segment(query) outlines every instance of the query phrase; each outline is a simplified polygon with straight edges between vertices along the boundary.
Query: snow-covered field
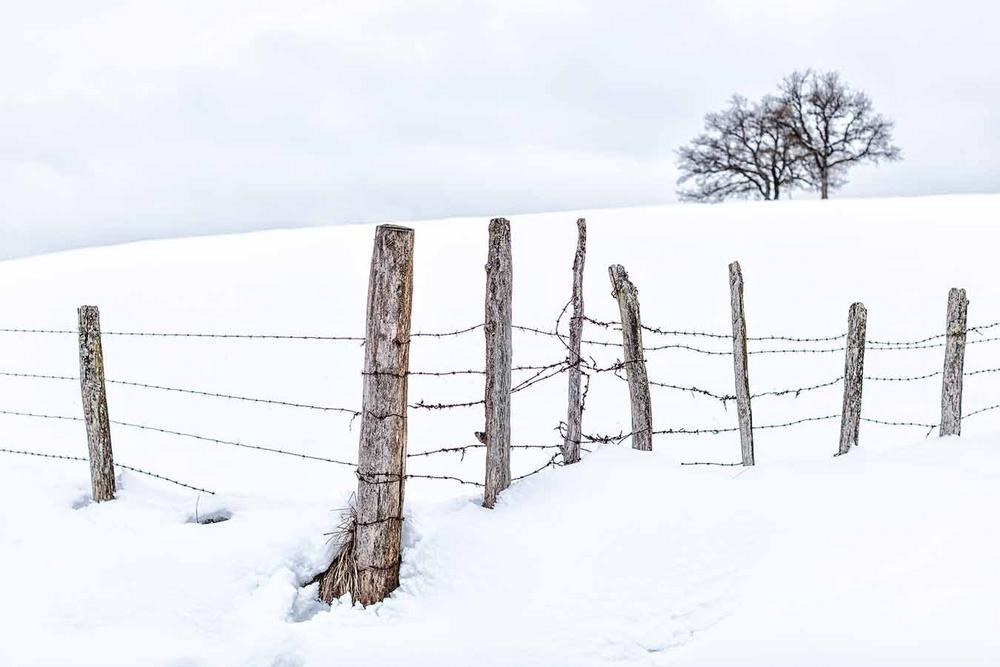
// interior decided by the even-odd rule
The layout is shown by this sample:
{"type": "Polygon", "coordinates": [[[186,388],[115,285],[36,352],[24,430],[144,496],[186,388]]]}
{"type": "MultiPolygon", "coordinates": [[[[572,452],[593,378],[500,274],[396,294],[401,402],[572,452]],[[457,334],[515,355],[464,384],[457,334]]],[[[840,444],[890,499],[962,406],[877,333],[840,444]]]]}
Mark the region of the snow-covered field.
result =
{"type": "MultiPolygon", "coordinates": [[[[680,466],[680,462],[739,460],[738,435],[659,435],[651,455],[612,445],[594,447],[578,466],[549,469],[512,486],[494,511],[483,510],[476,488],[421,478],[408,482],[402,586],[389,600],[369,608],[319,604],[308,581],[328,563],[334,547],[327,539],[355,485],[352,468],[125,426],[112,429],[116,461],[216,492],[209,496],[126,470],[114,503],[90,504],[87,464],[0,453],[0,665],[205,666],[420,665],[983,665],[1000,663],[1000,528],[1000,409],[969,417],[960,438],[925,438],[927,428],[862,424],[860,449],[835,459],[839,421],[832,419],[756,432],[756,468],[680,466]],[[214,513],[232,515],[227,522],[199,524],[214,513]]],[[[728,261],[743,264],[749,335],[815,338],[843,333],[850,303],[866,303],[870,340],[915,340],[943,333],[948,287],[967,288],[971,327],[1000,320],[995,258],[1000,234],[1000,195],[904,199],[685,206],[561,213],[513,217],[515,323],[549,330],[569,295],[576,216],[586,214],[589,226],[586,289],[588,314],[604,321],[617,316],[605,269],[622,262],[639,288],[644,321],[663,329],[729,331],[728,261]]],[[[78,304],[100,305],[104,331],[361,335],[373,226],[355,226],[154,242],[57,254],[0,263],[0,328],[74,329],[78,304]]],[[[357,342],[324,341],[104,336],[107,378],[323,406],[359,408],[362,353],[357,342]]],[[[349,461],[356,456],[357,430],[347,414],[110,384],[111,419],[349,461]]],[[[481,321],[487,219],[416,222],[415,331],[446,331],[481,321]]],[[[812,349],[816,353],[756,354],[750,360],[751,390],[757,392],[827,383],[842,374],[843,356],[835,342],[760,341],[750,349],[812,349]]],[[[2,372],[73,376],[78,370],[73,334],[0,333],[2,372]]],[[[863,417],[932,424],[938,420],[940,377],[913,382],[866,382],[863,417]]],[[[566,376],[561,374],[514,396],[513,440],[520,444],[555,445],[565,412],[566,376]]],[[[731,358],[671,348],[649,353],[651,380],[731,394],[731,358]]],[[[0,448],[86,456],[82,423],[0,414],[0,448]]],[[[72,381],[0,376],[0,411],[80,416],[79,386],[72,381]]],[[[410,410],[409,452],[469,444],[481,426],[481,406],[442,411],[410,410]]],[[[732,428],[735,410],[701,394],[655,388],[654,428],[732,428]]],[[[763,397],[753,403],[758,427],[840,412],[841,389],[836,384],[805,393],[763,397]]],[[[482,365],[482,331],[456,337],[414,339],[411,370],[476,369],[482,365]]],[[[602,374],[591,383],[583,429],[593,434],[629,431],[627,389],[613,374],[602,374]]],[[[916,376],[941,370],[942,348],[868,351],[867,376],[916,376]]],[[[480,399],[482,376],[413,377],[411,401],[459,402],[480,399]]],[[[482,453],[410,459],[408,472],[482,479],[482,453]]],[[[564,356],[559,341],[522,331],[515,334],[515,364],[547,364],[564,356]]],[[[1000,368],[999,327],[969,334],[966,371],[1000,368]]],[[[965,412],[1000,403],[1000,373],[980,373],[966,379],[965,412]]],[[[676,343],[725,352],[726,339],[647,335],[646,345],[676,343]]],[[[515,449],[514,475],[538,467],[550,454],[515,449]]],[[[615,348],[590,345],[586,350],[605,366],[621,356],[615,348]]],[[[615,332],[588,325],[584,338],[614,342],[615,332]]]]}

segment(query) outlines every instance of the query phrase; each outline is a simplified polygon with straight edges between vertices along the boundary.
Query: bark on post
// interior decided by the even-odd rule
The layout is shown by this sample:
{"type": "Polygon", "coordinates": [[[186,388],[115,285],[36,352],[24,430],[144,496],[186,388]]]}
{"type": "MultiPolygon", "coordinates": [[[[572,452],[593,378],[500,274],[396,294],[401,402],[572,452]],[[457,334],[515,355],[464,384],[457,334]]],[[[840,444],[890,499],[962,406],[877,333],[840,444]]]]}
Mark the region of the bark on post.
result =
{"type": "Polygon", "coordinates": [[[361,416],[353,544],[347,541],[321,581],[320,597],[328,601],[350,592],[355,601],[367,605],[380,601],[398,587],[400,562],[406,456],[408,380],[413,274],[414,230],[394,225],[381,225],[376,228],[368,291],[362,411],[361,416]]]}
{"type": "Polygon", "coordinates": [[[961,429],[962,396],[964,365],[964,354],[966,345],[968,300],[964,289],[952,288],[949,293],[947,316],[946,342],[942,386],[942,406],[939,436],[960,435],[961,429]]]}
{"type": "Polygon", "coordinates": [[[509,486],[511,480],[510,461],[511,381],[512,349],[512,265],[510,224],[506,219],[498,218],[490,221],[488,255],[486,267],[485,332],[486,344],[485,421],[486,459],[485,485],[483,507],[493,508],[498,494],[509,486]]]}
{"type": "Polygon", "coordinates": [[[754,465],[754,453],[751,403],[748,374],[747,334],[744,309],[743,280],[739,263],[733,261],[729,266],[729,278],[731,297],[735,391],[741,446],[742,463],[745,467],[754,465]]]}
{"type": "Polygon", "coordinates": [[[652,451],[652,423],[650,393],[642,343],[640,311],[637,290],[630,280],[627,273],[622,265],[611,265],[609,269],[613,297],[617,300],[619,308],[623,343],[623,355],[630,395],[632,432],[632,445],[635,450],[652,451]]]}
{"type": "Polygon", "coordinates": [[[573,264],[573,277],[572,298],[573,314],[570,320],[569,354],[570,358],[567,423],[562,455],[566,465],[580,461],[580,450],[582,434],[582,417],[583,407],[581,395],[581,350],[584,315],[583,279],[586,250],[586,220],[580,217],[577,221],[578,235],[577,246],[573,264]]]}
{"type": "Polygon", "coordinates": [[[853,303],[850,308],[845,350],[845,364],[843,380],[843,398],[842,417],[838,455],[846,454],[853,447],[858,446],[861,414],[865,348],[866,344],[866,322],[867,314],[865,306],[861,303],[853,303]]]}
{"type": "Polygon", "coordinates": [[[100,502],[113,499],[116,491],[111,436],[105,386],[103,355],[101,341],[99,311],[96,306],[79,306],[78,311],[78,327],[81,393],[87,437],[93,501],[100,502]]]}

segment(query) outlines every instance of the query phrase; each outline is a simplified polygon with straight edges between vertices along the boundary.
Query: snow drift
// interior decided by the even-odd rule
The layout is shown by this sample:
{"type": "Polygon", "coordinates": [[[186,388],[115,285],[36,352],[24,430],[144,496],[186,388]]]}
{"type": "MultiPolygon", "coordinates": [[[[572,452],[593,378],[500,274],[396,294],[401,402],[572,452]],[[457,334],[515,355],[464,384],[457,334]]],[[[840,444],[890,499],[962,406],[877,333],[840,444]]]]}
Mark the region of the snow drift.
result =
{"type": "MultiPolygon", "coordinates": [[[[401,589],[385,602],[362,610],[346,600],[322,606],[310,581],[333,555],[328,538],[355,485],[351,468],[226,444],[249,444],[350,461],[358,446],[350,414],[111,384],[108,389],[111,419],[207,436],[215,441],[118,426],[112,431],[116,461],[216,492],[212,496],[124,470],[115,502],[91,505],[86,463],[0,454],[1,665],[259,665],[390,664],[465,665],[994,664],[1000,657],[996,632],[1000,545],[993,509],[1000,500],[1000,409],[969,417],[960,438],[937,438],[922,426],[862,425],[860,448],[836,459],[837,419],[757,432],[755,469],[678,465],[739,460],[738,434],[657,436],[651,455],[612,445],[594,446],[579,465],[547,470],[513,485],[493,512],[481,509],[476,488],[420,478],[408,482],[401,589]]],[[[728,331],[728,261],[743,264],[749,335],[818,338],[843,333],[850,302],[865,302],[871,340],[915,340],[942,333],[948,287],[968,289],[972,327],[1000,320],[994,268],[1000,196],[689,206],[545,214],[513,218],[515,322],[548,330],[568,298],[576,216],[589,218],[586,305],[597,320],[616,316],[605,269],[623,263],[639,288],[644,322],[668,330],[728,331]]],[[[78,304],[98,304],[105,331],[313,334],[357,336],[362,332],[372,226],[359,226],[140,243],[0,263],[0,296],[5,328],[72,330],[78,304]]],[[[108,335],[104,342],[108,378],[322,406],[359,407],[361,350],[354,341],[217,339],[108,335]]],[[[416,222],[414,330],[445,332],[481,320],[486,220],[416,222]]],[[[835,343],[773,341],[751,347],[810,351],[750,356],[750,383],[755,393],[822,384],[840,376],[844,360],[835,343]]],[[[863,417],[931,425],[939,418],[940,377],[865,383],[863,417]]],[[[70,377],[77,372],[73,335],[3,333],[3,372],[70,377]]],[[[0,448],[79,456],[87,454],[82,423],[0,414],[0,448]]],[[[649,355],[651,380],[731,394],[731,358],[673,347],[649,355]]],[[[515,395],[513,442],[553,446],[565,408],[564,374],[515,395]]],[[[694,392],[653,387],[655,428],[730,428],[736,424],[733,406],[694,392]]],[[[79,416],[75,382],[0,375],[0,411],[79,416]]],[[[409,452],[469,444],[482,422],[481,406],[450,411],[410,410],[409,452]]],[[[763,426],[840,413],[839,384],[762,398],[754,402],[754,423],[763,426]]],[[[483,360],[481,331],[458,337],[417,340],[410,355],[413,370],[477,369],[483,360]]],[[[584,419],[585,433],[629,431],[626,385],[609,373],[593,378],[584,419]]],[[[940,346],[869,351],[866,376],[913,377],[941,370],[940,346]]],[[[481,398],[481,376],[413,377],[411,401],[458,402],[481,398]]],[[[481,479],[483,456],[475,452],[411,459],[409,472],[481,479]]],[[[549,364],[565,354],[557,340],[523,331],[515,334],[515,364],[549,364]]],[[[966,378],[966,413],[998,403],[999,374],[987,371],[966,378]]],[[[970,334],[966,372],[1000,368],[1000,348],[986,332],[970,334]]],[[[647,341],[726,350],[727,340],[651,336],[647,341]]],[[[545,463],[545,450],[514,451],[515,476],[545,463]]],[[[615,346],[585,348],[605,366],[620,356],[615,346]]],[[[588,325],[585,339],[614,342],[615,332],[588,325]]]]}

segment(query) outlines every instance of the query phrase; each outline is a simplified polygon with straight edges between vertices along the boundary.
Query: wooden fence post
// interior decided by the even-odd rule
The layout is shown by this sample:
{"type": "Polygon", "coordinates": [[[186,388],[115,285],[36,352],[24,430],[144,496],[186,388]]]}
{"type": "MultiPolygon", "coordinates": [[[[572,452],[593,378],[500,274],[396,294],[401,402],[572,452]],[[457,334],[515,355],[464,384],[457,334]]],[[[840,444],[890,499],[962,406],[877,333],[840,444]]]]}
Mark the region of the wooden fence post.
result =
{"type": "Polygon", "coordinates": [[[861,414],[865,348],[866,344],[866,322],[867,314],[865,306],[861,303],[853,303],[850,308],[845,350],[845,364],[843,380],[843,398],[842,417],[838,455],[846,454],[853,447],[858,446],[861,414]]]}
{"type": "Polygon", "coordinates": [[[512,349],[512,262],[510,224],[506,219],[498,218],[490,220],[488,254],[486,268],[485,331],[486,344],[485,421],[486,467],[483,507],[493,508],[499,493],[508,487],[511,480],[510,457],[511,383],[512,349]]]}
{"type": "Polygon", "coordinates": [[[582,433],[582,418],[583,406],[581,398],[581,350],[584,315],[583,279],[586,250],[586,220],[581,218],[577,220],[578,235],[577,244],[573,265],[573,275],[572,298],[573,314],[570,320],[569,354],[570,358],[568,393],[568,407],[566,433],[562,453],[564,463],[569,464],[579,462],[582,433]]]}
{"type": "Polygon", "coordinates": [[[357,491],[354,509],[353,540],[346,540],[333,563],[321,579],[320,594],[326,602],[349,592],[355,601],[367,605],[380,601],[398,587],[401,547],[407,432],[408,379],[413,278],[414,230],[394,225],[381,225],[376,228],[368,291],[362,411],[360,429],[357,491]]]}
{"type": "Polygon", "coordinates": [[[99,311],[96,306],[79,306],[78,311],[78,326],[81,393],[87,436],[93,500],[97,502],[113,500],[116,490],[111,437],[105,385],[103,357],[100,328],[99,311]]]}
{"type": "Polygon", "coordinates": [[[952,288],[949,293],[947,316],[947,324],[945,354],[942,385],[941,416],[939,436],[960,435],[961,429],[962,396],[964,365],[964,354],[966,345],[968,300],[964,289],[952,288]]]}
{"type": "Polygon", "coordinates": [[[747,334],[744,307],[744,294],[742,273],[738,262],[732,262],[729,266],[729,278],[731,297],[735,391],[741,446],[742,463],[745,467],[754,465],[754,453],[751,403],[748,374],[747,334]]]}
{"type": "Polygon", "coordinates": [[[612,287],[612,296],[616,298],[619,307],[623,342],[623,355],[630,395],[632,428],[632,445],[635,450],[652,451],[652,423],[650,393],[642,343],[640,311],[637,290],[630,280],[627,273],[622,265],[613,265],[608,268],[612,287]]]}

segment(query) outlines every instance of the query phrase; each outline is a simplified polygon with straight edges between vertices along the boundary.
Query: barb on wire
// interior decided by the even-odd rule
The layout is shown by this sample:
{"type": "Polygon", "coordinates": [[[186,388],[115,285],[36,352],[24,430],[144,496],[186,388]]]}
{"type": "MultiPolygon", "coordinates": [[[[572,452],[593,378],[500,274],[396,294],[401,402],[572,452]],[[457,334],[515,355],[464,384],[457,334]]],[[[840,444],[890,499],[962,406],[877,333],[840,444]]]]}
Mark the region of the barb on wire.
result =
{"type": "Polygon", "coordinates": [[[922,380],[940,376],[943,371],[936,371],[934,372],[920,375],[910,376],[864,376],[864,381],[885,382],[909,382],[922,380]]]}
{"type": "Polygon", "coordinates": [[[172,392],[256,403],[308,409],[320,411],[338,412],[356,416],[361,415],[360,411],[347,408],[315,405],[281,400],[252,397],[222,393],[167,386],[131,381],[111,379],[105,380],[109,384],[172,392]]]}
{"type": "Polygon", "coordinates": [[[720,466],[724,467],[741,466],[743,465],[742,462],[733,462],[729,463],[723,462],[704,462],[696,461],[694,462],[681,462],[680,465],[685,466],[720,466]]]}
{"type": "Polygon", "coordinates": [[[963,419],[1000,408],[1000,404],[995,404],[987,407],[981,408],[970,412],[963,416],[963,419]]]}
{"type": "Polygon", "coordinates": [[[838,376],[837,378],[824,382],[808,386],[768,391],[751,394],[750,398],[753,399],[765,397],[777,397],[790,396],[797,398],[803,393],[837,385],[843,380],[843,376],[838,376]]]}
{"type": "Polygon", "coordinates": [[[861,417],[860,420],[864,422],[887,426],[906,427],[918,427],[927,429],[926,436],[929,436],[932,432],[938,428],[938,424],[930,424],[906,421],[896,421],[879,419],[875,418],[861,417]]]}
{"type": "Polygon", "coordinates": [[[55,420],[83,422],[83,417],[71,416],[55,415],[42,413],[38,413],[23,411],[19,411],[0,409],[0,414],[4,415],[55,420]]]}
{"type": "MultiPolygon", "coordinates": [[[[879,348],[915,348],[920,349],[924,347],[940,347],[942,344],[928,346],[923,344],[947,337],[948,333],[940,333],[919,339],[903,341],[874,340],[868,341],[869,345],[879,346],[879,348]]],[[[976,333],[981,335],[982,331],[1000,326],[1000,320],[986,324],[971,327],[967,327],[964,333],[976,333]]]]}
{"type": "Polygon", "coordinates": [[[416,332],[410,334],[410,338],[419,337],[439,338],[456,336],[475,331],[484,327],[485,323],[480,323],[472,326],[452,331],[442,332],[416,332]]]}
{"type": "Polygon", "coordinates": [[[161,427],[116,420],[109,420],[109,424],[130,428],[154,432],[193,439],[199,441],[226,445],[299,458],[305,460],[310,460],[355,467],[355,463],[292,451],[279,448],[250,444],[239,441],[229,440],[174,430],[161,427]]]}
{"type": "MultiPolygon", "coordinates": [[[[195,486],[149,471],[119,463],[114,463],[115,467],[152,477],[182,487],[212,495],[216,495],[214,491],[195,486]]],[[[4,448],[0,448],[0,452],[14,454],[50,459],[87,462],[89,460],[84,457],[65,455],[36,452],[4,448]]]]}
{"type": "Polygon", "coordinates": [[[0,328],[0,333],[16,333],[39,334],[77,334],[78,330],[36,328],[0,328]]]}

